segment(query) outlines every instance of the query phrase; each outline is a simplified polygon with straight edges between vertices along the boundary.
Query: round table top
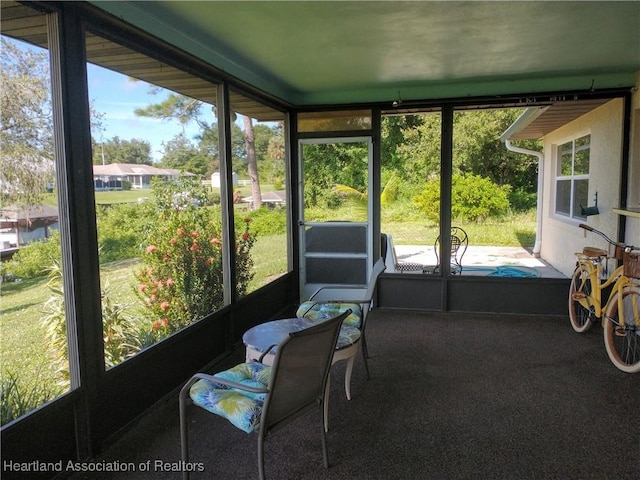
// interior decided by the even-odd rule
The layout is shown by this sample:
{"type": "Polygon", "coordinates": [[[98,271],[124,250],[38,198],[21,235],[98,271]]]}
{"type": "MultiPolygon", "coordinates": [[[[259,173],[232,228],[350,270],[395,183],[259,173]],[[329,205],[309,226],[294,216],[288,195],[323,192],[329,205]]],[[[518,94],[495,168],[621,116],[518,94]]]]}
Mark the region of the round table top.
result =
{"type": "MultiPolygon", "coordinates": [[[[301,317],[282,319],[267,322],[257,325],[246,331],[243,335],[243,342],[247,349],[262,353],[270,346],[279,344],[287,337],[289,333],[299,331],[317,324],[320,320],[301,317]]],[[[344,348],[355,343],[360,338],[360,331],[357,327],[342,324],[336,349],[344,348]]],[[[271,353],[275,353],[277,347],[271,348],[271,353]]]]}
{"type": "MultiPolygon", "coordinates": [[[[260,352],[262,352],[270,346],[281,342],[292,332],[299,331],[312,326],[317,323],[317,320],[296,317],[271,321],[257,325],[246,331],[243,336],[243,342],[247,348],[260,352]]],[[[275,353],[275,347],[271,350],[275,353]]]]}

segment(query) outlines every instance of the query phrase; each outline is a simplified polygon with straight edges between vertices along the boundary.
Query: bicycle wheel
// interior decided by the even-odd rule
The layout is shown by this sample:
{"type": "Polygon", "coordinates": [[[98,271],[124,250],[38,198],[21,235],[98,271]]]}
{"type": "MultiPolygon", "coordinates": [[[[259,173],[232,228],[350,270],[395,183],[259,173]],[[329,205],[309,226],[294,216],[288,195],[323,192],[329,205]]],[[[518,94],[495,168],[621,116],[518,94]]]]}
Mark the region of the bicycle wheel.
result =
{"type": "Polygon", "coordinates": [[[610,359],[617,368],[628,373],[640,373],[640,287],[630,286],[614,294],[607,309],[604,327],[604,340],[607,353],[610,359]],[[618,298],[622,294],[622,302],[621,309],[618,308],[618,298]]]}
{"type": "Polygon", "coordinates": [[[592,294],[592,284],[587,271],[582,266],[578,265],[572,276],[569,292],[568,304],[569,310],[569,314],[571,325],[576,332],[581,333],[585,332],[591,328],[593,323],[591,310],[582,305],[580,301],[586,299],[587,303],[592,294]]]}

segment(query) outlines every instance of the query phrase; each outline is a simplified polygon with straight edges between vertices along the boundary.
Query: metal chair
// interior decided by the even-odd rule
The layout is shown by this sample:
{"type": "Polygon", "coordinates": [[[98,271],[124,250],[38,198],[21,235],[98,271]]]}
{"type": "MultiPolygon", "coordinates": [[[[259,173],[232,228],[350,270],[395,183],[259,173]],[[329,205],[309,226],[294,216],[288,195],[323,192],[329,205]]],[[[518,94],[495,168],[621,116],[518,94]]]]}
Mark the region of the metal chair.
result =
{"type": "MultiPolygon", "coordinates": [[[[247,433],[258,431],[258,456],[259,478],[264,480],[264,440],[272,432],[284,426],[314,407],[320,407],[322,419],[321,437],[324,465],[329,467],[325,425],[325,404],[327,393],[327,381],[342,322],[352,312],[346,311],[341,314],[304,330],[293,332],[278,346],[272,367],[259,361],[240,364],[229,370],[212,375],[197,372],[181,389],[179,399],[182,459],[185,464],[189,462],[187,408],[188,404],[194,404],[212,413],[222,416],[247,433]]],[[[189,472],[184,470],[183,479],[188,480],[189,472]]]]}
{"type": "MultiPolygon", "coordinates": [[[[461,274],[463,268],[462,265],[462,258],[468,246],[468,235],[462,228],[453,226],[451,229],[450,239],[451,245],[451,254],[450,258],[451,272],[453,274],[461,274]]],[[[439,235],[435,242],[434,247],[437,263],[434,272],[438,271],[440,267],[440,253],[441,239],[439,235]]]]}
{"type": "Polygon", "coordinates": [[[399,262],[395,250],[395,245],[394,247],[392,236],[384,233],[381,236],[381,254],[387,268],[387,271],[393,273],[428,273],[429,268],[433,269],[433,266],[429,267],[429,266],[421,263],[411,262],[404,262],[406,261],[399,262]]]}
{"type": "Polygon", "coordinates": [[[345,376],[345,391],[347,399],[351,400],[350,381],[356,354],[361,343],[367,379],[369,378],[368,355],[365,333],[366,322],[368,314],[372,306],[374,293],[378,278],[385,269],[384,259],[380,258],[373,266],[366,289],[351,285],[333,285],[322,287],[315,291],[308,301],[302,303],[297,310],[296,316],[317,319],[327,318],[347,310],[352,312],[345,320],[341,330],[337,348],[333,361],[348,360],[345,376]]]}

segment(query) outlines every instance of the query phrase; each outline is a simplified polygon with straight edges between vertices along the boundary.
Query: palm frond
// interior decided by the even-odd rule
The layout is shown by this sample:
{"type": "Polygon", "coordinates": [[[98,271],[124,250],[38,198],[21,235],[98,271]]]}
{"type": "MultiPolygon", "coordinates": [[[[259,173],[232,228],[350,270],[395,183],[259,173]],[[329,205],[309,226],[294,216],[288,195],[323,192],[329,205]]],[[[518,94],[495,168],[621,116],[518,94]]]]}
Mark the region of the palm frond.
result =
{"type": "Polygon", "coordinates": [[[396,200],[398,193],[400,185],[400,180],[396,174],[394,173],[387,182],[381,194],[381,205],[389,204],[396,200]]]}
{"type": "Polygon", "coordinates": [[[354,198],[360,200],[365,200],[366,202],[367,196],[367,192],[361,192],[352,187],[346,185],[340,184],[336,184],[333,188],[333,193],[345,197],[349,197],[354,198]]]}

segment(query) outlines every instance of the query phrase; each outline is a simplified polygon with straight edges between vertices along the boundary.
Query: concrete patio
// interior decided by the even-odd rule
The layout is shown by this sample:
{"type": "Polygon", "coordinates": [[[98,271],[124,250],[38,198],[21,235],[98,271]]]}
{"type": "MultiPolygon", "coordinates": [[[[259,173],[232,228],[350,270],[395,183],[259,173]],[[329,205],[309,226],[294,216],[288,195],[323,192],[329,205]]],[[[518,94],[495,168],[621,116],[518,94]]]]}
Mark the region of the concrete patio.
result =
{"type": "MultiPolygon", "coordinates": [[[[469,246],[462,259],[463,275],[473,275],[484,276],[488,275],[511,276],[537,276],[541,278],[568,278],[542,259],[534,255],[530,248],[506,246],[469,246]]],[[[433,245],[394,245],[397,263],[412,263],[433,266],[437,263],[433,245]]]]}

